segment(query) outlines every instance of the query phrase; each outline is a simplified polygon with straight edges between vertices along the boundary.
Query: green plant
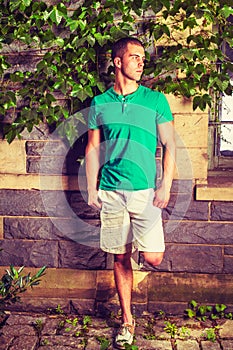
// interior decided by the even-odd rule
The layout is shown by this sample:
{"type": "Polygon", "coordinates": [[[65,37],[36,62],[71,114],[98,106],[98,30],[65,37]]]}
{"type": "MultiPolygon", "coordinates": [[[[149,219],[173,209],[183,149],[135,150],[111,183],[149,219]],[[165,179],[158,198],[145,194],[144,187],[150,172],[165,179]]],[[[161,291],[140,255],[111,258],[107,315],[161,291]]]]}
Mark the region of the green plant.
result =
{"type": "Polygon", "coordinates": [[[7,269],[5,274],[2,277],[0,281],[0,308],[3,309],[8,305],[20,301],[20,294],[26,291],[29,287],[32,288],[40,283],[40,279],[44,274],[46,266],[42,267],[37,273],[31,276],[30,272],[26,275],[23,274],[24,267],[19,268],[18,271],[12,264],[9,269],[7,269]]]}
{"type": "Polygon", "coordinates": [[[220,327],[221,326],[214,326],[216,327],[206,329],[203,333],[202,336],[203,337],[207,340],[214,342],[216,341],[218,335],[217,333],[220,327]]]}
{"type": "Polygon", "coordinates": [[[96,338],[100,344],[100,350],[104,350],[108,349],[110,345],[110,341],[106,338],[102,336],[97,336],[96,338]]]}
{"type": "Polygon", "coordinates": [[[232,319],[232,313],[226,313],[227,306],[223,304],[217,304],[213,306],[207,305],[200,305],[194,300],[193,300],[189,302],[189,306],[190,307],[185,310],[185,315],[189,318],[194,318],[200,321],[205,321],[208,319],[214,320],[222,318],[225,318],[232,319]]]}
{"type": "Polygon", "coordinates": [[[169,335],[170,333],[171,338],[175,338],[175,337],[178,333],[178,328],[176,324],[174,323],[169,322],[171,321],[165,321],[164,324],[165,324],[164,331],[168,333],[169,335]]]}
{"type": "Polygon", "coordinates": [[[163,92],[193,98],[193,109],[199,107],[203,110],[208,106],[213,109],[213,94],[232,94],[232,88],[228,72],[233,70],[233,66],[223,49],[224,45],[233,46],[233,28],[228,19],[233,12],[229,0],[214,0],[210,2],[205,0],[176,0],[172,1],[164,0],[120,0],[116,2],[112,0],[98,1],[85,0],[81,2],[75,2],[76,7],[69,7],[70,1],[64,0],[50,4],[46,1],[22,0],[0,0],[0,29],[2,34],[0,44],[0,73],[1,77],[0,112],[4,135],[9,143],[16,137],[20,137],[24,129],[30,131],[42,122],[52,126],[62,125],[61,130],[73,144],[79,134],[81,126],[87,121],[80,111],[89,106],[90,100],[94,95],[105,90],[113,78],[113,68],[109,63],[109,50],[113,41],[130,33],[140,33],[139,37],[146,45],[148,62],[145,68],[144,80],[147,84],[163,92]],[[15,57],[20,57],[19,51],[23,55],[27,52],[39,60],[30,68],[26,69],[19,66],[14,67],[15,57]],[[156,42],[155,54],[150,57],[149,52],[156,42]],[[146,18],[146,10],[150,11],[150,18],[146,18]],[[69,123],[62,122],[69,118],[69,123]],[[9,114],[13,122],[9,121],[9,114]],[[62,97],[63,103],[59,103],[62,97]]]}

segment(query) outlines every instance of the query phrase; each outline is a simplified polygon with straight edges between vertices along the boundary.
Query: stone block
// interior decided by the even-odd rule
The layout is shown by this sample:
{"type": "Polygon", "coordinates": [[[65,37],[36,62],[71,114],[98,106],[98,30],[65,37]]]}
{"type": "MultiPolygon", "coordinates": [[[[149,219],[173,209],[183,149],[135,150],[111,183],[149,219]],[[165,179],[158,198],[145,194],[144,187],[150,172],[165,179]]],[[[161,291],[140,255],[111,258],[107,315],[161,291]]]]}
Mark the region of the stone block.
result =
{"type": "Polygon", "coordinates": [[[212,220],[219,221],[232,221],[233,223],[233,202],[217,202],[217,201],[211,203],[211,215],[210,219],[212,220]]]}
{"type": "Polygon", "coordinates": [[[192,194],[187,194],[180,193],[176,194],[172,194],[169,202],[167,207],[163,211],[162,215],[164,220],[194,220],[201,221],[205,220],[207,221],[209,217],[209,213],[208,202],[196,201],[192,199],[192,194]]]}
{"type": "Polygon", "coordinates": [[[2,249],[1,256],[1,265],[7,265],[35,267],[40,267],[45,265],[48,267],[57,267],[57,261],[58,249],[57,242],[51,241],[38,241],[14,240],[2,240],[0,243],[0,248],[2,249]]]}
{"type": "Polygon", "coordinates": [[[73,219],[42,218],[37,218],[5,217],[4,220],[4,237],[7,239],[17,239],[40,240],[70,240],[90,246],[95,247],[99,247],[99,221],[91,220],[93,221],[83,221],[77,217],[73,219]]]}
{"type": "Polygon", "coordinates": [[[82,218],[99,219],[99,212],[92,209],[87,204],[80,192],[60,191],[48,191],[26,190],[0,190],[0,215],[11,216],[45,216],[75,219],[78,216],[82,218]]]}
{"type": "Polygon", "coordinates": [[[212,274],[211,279],[209,274],[179,273],[167,273],[161,272],[159,273],[153,273],[148,276],[148,304],[150,308],[150,311],[154,311],[156,306],[157,310],[168,308],[170,302],[171,313],[176,315],[175,308],[178,308],[180,304],[185,303],[187,305],[183,309],[187,308],[189,302],[194,299],[203,304],[215,304],[219,303],[231,306],[232,302],[233,293],[232,289],[233,285],[232,277],[222,274],[212,274]],[[220,289],[222,293],[218,293],[220,289]]]}
{"type": "MultiPolygon", "coordinates": [[[[179,350],[188,350],[186,349],[193,350],[198,350],[200,349],[199,346],[198,342],[195,340],[181,340],[177,339],[176,342],[176,349],[179,350]]],[[[202,350],[204,350],[203,348],[202,350]]]]}
{"type": "Polygon", "coordinates": [[[228,246],[224,247],[224,255],[232,255],[233,257],[233,246],[228,246]]]}
{"type": "Polygon", "coordinates": [[[208,273],[221,273],[223,270],[223,255],[222,248],[217,246],[185,245],[175,245],[167,244],[167,246],[164,260],[168,260],[170,265],[169,271],[178,272],[185,272],[208,273]]]}
{"type": "Polygon", "coordinates": [[[57,174],[61,175],[63,174],[67,174],[63,158],[55,157],[27,157],[27,164],[26,169],[27,167],[27,173],[45,174],[49,174],[52,175],[57,174]]]}
{"type": "MultiPolygon", "coordinates": [[[[195,221],[183,221],[178,223],[175,221],[173,222],[166,222],[164,226],[165,236],[165,241],[168,243],[179,243],[202,244],[213,244],[225,245],[233,244],[232,224],[228,223],[219,223],[195,221]],[[167,233],[166,226],[169,225],[169,229],[167,233]]],[[[232,255],[233,253],[233,246],[232,248],[232,255]]]]}
{"type": "Polygon", "coordinates": [[[191,196],[192,196],[194,187],[194,183],[192,179],[174,179],[172,183],[171,193],[187,193],[191,196]]]}
{"type": "Polygon", "coordinates": [[[0,140],[0,173],[7,174],[25,174],[26,172],[26,158],[25,145],[25,141],[15,140],[10,144],[6,141],[4,140],[0,140]]]}
{"type": "Polygon", "coordinates": [[[233,340],[221,340],[221,343],[222,349],[227,350],[232,350],[233,348],[233,340]]]}
{"type": "Polygon", "coordinates": [[[176,166],[174,178],[177,179],[206,179],[208,172],[207,173],[208,161],[207,148],[177,148],[176,155],[176,166]]]}
{"type": "Polygon", "coordinates": [[[0,190],[0,215],[13,216],[11,215],[18,216],[48,216],[44,208],[40,193],[39,191],[33,190],[29,191],[25,190],[0,190]]]}
{"type": "Polygon", "coordinates": [[[202,147],[206,148],[208,139],[208,113],[196,113],[192,114],[176,114],[174,121],[175,128],[176,144],[177,147],[198,147],[196,148],[202,147]]]}
{"type": "Polygon", "coordinates": [[[223,348],[221,348],[219,343],[218,342],[206,341],[201,341],[201,349],[204,350],[220,350],[223,348]]]}
{"type": "Polygon", "coordinates": [[[3,239],[4,235],[3,219],[3,217],[0,217],[0,240],[3,239]]]}
{"type": "Polygon", "coordinates": [[[172,346],[170,341],[166,340],[147,340],[142,337],[138,338],[137,339],[137,346],[141,349],[148,349],[165,350],[172,350],[172,346]]]}
{"type": "Polygon", "coordinates": [[[26,144],[26,154],[29,156],[48,156],[52,157],[57,156],[64,156],[66,155],[68,150],[66,145],[61,141],[54,141],[50,140],[52,141],[27,141],[26,144]]]}
{"type": "Polygon", "coordinates": [[[220,338],[228,339],[232,339],[233,342],[233,332],[232,334],[233,326],[233,320],[227,320],[221,325],[221,329],[220,327],[219,332],[220,338]]]}
{"type": "Polygon", "coordinates": [[[87,246],[74,242],[70,242],[60,241],[58,245],[59,247],[58,259],[58,263],[59,267],[64,268],[87,269],[104,269],[106,265],[106,253],[99,249],[87,246]]]}
{"type": "Polygon", "coordinates": [[[233,274],[233,256],[225,256],[224,259],[224,265],[223,272],[226,273],[233,274]]]}

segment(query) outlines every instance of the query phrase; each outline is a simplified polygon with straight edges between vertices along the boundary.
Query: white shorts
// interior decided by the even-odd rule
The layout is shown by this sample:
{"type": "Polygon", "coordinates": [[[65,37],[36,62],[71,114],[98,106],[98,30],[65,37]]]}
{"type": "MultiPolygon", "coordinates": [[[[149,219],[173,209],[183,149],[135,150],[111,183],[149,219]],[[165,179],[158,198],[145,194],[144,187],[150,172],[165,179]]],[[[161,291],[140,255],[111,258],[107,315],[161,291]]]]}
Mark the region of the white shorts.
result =
{"type": "Polygon", "coordinates": [[[129,191],[121,190],[111,191],[99,190],[99,197],[102,203],[101,216],[101,230],[100,245],[102,250],[114,254],[123,254],[131,250],[132,250],[132,245],[141,252],[164,252],[165,248],[164,237],[161,214],[161,209],[153,205],[154,193],[154,189],[150,189],[135,191],[129,191]]]}

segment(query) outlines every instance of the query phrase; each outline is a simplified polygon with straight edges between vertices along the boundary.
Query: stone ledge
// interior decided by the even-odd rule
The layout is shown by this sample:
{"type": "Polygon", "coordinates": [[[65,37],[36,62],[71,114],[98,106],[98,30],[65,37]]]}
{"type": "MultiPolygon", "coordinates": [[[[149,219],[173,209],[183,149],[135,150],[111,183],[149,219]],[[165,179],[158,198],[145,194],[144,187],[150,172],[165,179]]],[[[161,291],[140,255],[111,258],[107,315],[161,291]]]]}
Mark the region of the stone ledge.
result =
{"type": "Polygon", "coordinates": [[[233,173],[231,172],[225,174],[222,172],[217,172],[207,178],[207,183],[205,184],[197,182],[196,187],[196,200],[211,201],[211,200],[224,201],[232,201],[233,199],[233,173]]]}

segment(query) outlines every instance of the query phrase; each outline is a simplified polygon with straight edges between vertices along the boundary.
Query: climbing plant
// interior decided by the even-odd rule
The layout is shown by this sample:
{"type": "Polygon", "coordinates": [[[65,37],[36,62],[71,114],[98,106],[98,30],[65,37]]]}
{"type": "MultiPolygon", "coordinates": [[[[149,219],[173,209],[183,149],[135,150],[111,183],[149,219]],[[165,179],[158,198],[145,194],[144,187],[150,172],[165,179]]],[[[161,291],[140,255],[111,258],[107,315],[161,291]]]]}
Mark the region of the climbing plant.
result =
{"type": "MultiPolygon", "coordinates": [[[[125,0],[115,1],[111,0],[99,1],[84,0],[80,1],[32,0],[0,0],[0,73],[1,77],[0,96],[0,118],[3,134],[10,143],[15,137],[19,137],[24,129],[30,131],[42,122],[52,126],[59,124],[73,115],[81,123],[85,123],[85,119],[79,111],[88,106],[92,97],[105,90],[113,79],[113,69],[109,62],[109,51],[112,42],[121,37],[129,35],[137,35],[145,44],[147,55],[147,61],[143,78],[146,85],[164,92],[193,98],[193,109],[200,107],[203,111],[207,106],[212,107],[213,93],[232,93],[229,72],[233,72],[233,65],[226,55],[225,48],[233,46],[233,28],[230,20],[233,13],[231,0],[172,0],[125,0]],[[27,53],[39,59],[27,69],[11,63],[13,59],[22,58],[27,53]]],[[[67,123],[65,133],[72,142],[78,131],[73,128],[71,123],[67,123]]]]}

